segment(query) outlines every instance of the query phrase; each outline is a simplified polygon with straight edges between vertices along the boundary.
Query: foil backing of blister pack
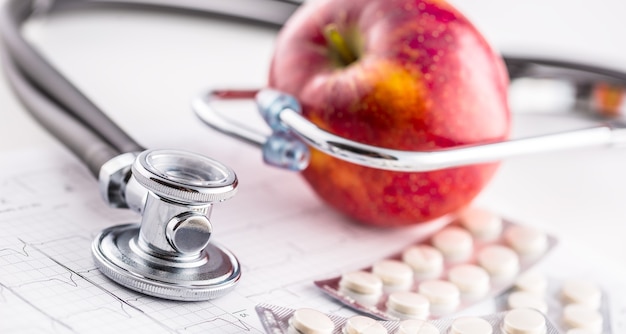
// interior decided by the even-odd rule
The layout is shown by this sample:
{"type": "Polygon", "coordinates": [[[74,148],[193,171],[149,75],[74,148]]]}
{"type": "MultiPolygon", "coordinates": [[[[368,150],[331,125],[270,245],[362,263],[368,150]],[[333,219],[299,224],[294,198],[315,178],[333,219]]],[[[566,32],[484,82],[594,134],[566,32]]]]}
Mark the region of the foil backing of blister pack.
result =
{"type": "MultiPolygon", "coordinates": [[[[262,324],[268,334],[286,334],[296,332],[292,329],[290,332],[290,319],[296,310],[275,305],[267,304],[260,304],[255,308],[262,324]]],[[[500,312],[487,315],[475,316],[485,320],[492,326],[492,334],[515,334],[506,332],[503,327],[503,323],[507,312],[500,312]]],[[[457,318],[440,318],[442,319],[430,320],[427,322],[438,329],[440,334],[446,334],[450,333],[450,327],[457,318]]],[[[330,314],[325,314],[333,322],[334,328],[331,334],[345,334],[344,328],[347,322],[350,318],[337,316],[330,314]]],[[[401,320],[375,320],[386,329],[388,334],[396,334],[401,323],[401,320]]],[[[546,327],[544,334],[561,334],[558,328],[544,316],[546,327]]]]}
{"type": "MultiPolygon", "coordinates": [[[[519,255],[519,270],[515,276],[505,280],[494,280],[490,281],[489,291],[479,298],[462,298],[459,305],[451,312],[443,314],[429,314],[427,319],[436,319],[462,310],[466,308],[488,299],[493,298],[502,293],[511,287],[516,277],[536,264],[543,259],[557,245],[557,238],[545,232],[547,242],[545,249],[539,254],[535,254],[531,256],[523,256],[519,255]]],[[[389,293],[384,292],[374,305],[365,305],[340,290],[340,283],[342,275],[336,277],[320,280],[316,280],[314,283],[318,288],[334,299],[355,310],[383,320],[401,320],[394,314],[390,314],[387,309],[386,303],[389,293]]],[[[476,255],[487,246],[500,245],[509,247],[504,240],[503,235],[507,228],[525,226],[506,219],[502,219],[502,229],[498,237],[488,241],[484,241],[474,237],[474,248],[471,256],[464,261],[460,262],[453,262],[445,261],[443,272],[437,277],[446,281],[448,271],[453,267],[462,264],[477,264],[476,255]]],[[[416,244],[406,246],[408,247],[416,245],[432,245],[432,238],[436,233],[416,244]]],[[[416,292],[420,283],[425,280],[416,278],[409,291],[416,292]]],[[[401,260],[401,256],[402,252],[383,259],[401,260]]],[[[456,221],[446,227],[463,227],[456,221]]],[[[371,272],[372,266],[361,269],[362,271],[371,272]]]]}

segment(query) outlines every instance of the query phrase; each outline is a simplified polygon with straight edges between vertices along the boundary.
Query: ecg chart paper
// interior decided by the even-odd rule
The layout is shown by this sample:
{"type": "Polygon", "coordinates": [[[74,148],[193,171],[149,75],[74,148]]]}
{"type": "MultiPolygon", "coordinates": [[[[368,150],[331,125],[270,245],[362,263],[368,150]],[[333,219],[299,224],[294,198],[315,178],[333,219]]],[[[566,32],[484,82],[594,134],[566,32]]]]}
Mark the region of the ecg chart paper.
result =
{"type": "MultiPolygon", "coordinates": [[[[263,329],[254,310],[257,304],[263,302],[289,307],[314,307],[324,312],[353,314],[325,296],[315,287],[312,280],[363,267],[378,257],[384,257],[415,241],[424,231],[415,228],[389,231],[360,227],[335,214],[306,192],[282,192],[276,182],[242,183],[238,194],[233,200],[215,206],[212,218],[215,239],[235,253],[242,265],[242,277],[237,287],[229,294],[216,300],[204,302],[177,302],[149,297],[121,287],[102,275],[95,267],[90,252],[91,242],[101,229],[113,225],[139,221],[140,217],[127,210],[111,209],[100,199],[96,181],[79,162],[67,153],[27,151],[3,154],[0,158],[0,168],[3,176],[0,180],[0,320],[0,333],[262,333],[263,329]]],[[[289,182],[299,182],[296,174],[280,178],[280,187],[303,187],[289,182]]]]}
{"type": "MultiPolygon", "coordinates": [[[[435,225],[394,230],[383,230],[363,227],[347,221],[324,206],[309,191],[292,191],[304,187],[297,175],[271,169],[258,171],[263,177],[242,182],[237,197],[213,208],[214,239],[235,253],[242,265],[242,277],[238,286],[223,298],[204,302],[178,302],[149,297],[121,287],[102,275],[95,267],[90,254],[91,241],[102,229],[113,225],[139,221],[140,217],[127,210],[109,209],[99,197],[96,181],[76,159],[64,152],[19,151],[0,155],[0,327],[1,333],[264,333],[254,309],[260,303],[268,303],[290,308],[311,307],[326,313],[348,316],[355,314],[326,296],[312,284],[315,279],[333,277],[345,272],[369,266],[372,262],[393,254],[423,238],[427,230],[440,227],[435,225]]],[[[607,264],[595,268],[580,265],[597,262],[593,255],[575,252],[576,244],[569,247],[560,247],[541,264],[550,276],[570,279],[577,272],[603,283],[612,303],[613,333],[623,333],[626,315],[624,277],[613,273],[607,264]]],[[[467,310],[481,314],[493,312],[493,305],[467,310]]],[[[244,175],[258,167],[244,168],[244,175]]]]}

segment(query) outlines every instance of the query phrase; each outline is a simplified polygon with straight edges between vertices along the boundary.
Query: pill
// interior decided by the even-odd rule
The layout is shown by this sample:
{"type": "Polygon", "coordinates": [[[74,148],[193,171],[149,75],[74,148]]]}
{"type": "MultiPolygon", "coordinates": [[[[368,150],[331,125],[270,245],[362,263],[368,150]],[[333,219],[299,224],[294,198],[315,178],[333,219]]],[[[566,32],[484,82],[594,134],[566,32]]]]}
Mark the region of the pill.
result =
{"type": "Polygon", "coordinates": [[[507,312],[503,321],[503,329],[508,334],[545,334],[547,330],[545,317],[540,312],[530,309],[517,309],[507,312]]]}
{"type": "Polygon", "coordinates": [[[547,235],[543,232],[537,229],[527,226],[513,225],[508,227],[504,233],[504,239],[508,245],[521,255],[526,256],[533,256],[544,252],[548,245],[547,235]]]}
{"type": "Polygon", "coordinates": [[[447,261],[461,261],[467,259],[472,254],[473,246],[473,240],[471,234],[466,230],[462,228],[454,226],[450,226],[443,229],[435,234],[432,238],[432,242],[433,246],[440,250],[447,261]]]}
{"type": "Polygon", "coordinates": [[[418,289],[419,294],[425,296],[429,301],[431,305],[431,312],[437,315],[444,313],[448,313],[456,309],[460,302],[460,291],[455,285],[447,281],[439,280],[428,280],[419,284],[418,289]]]}
{"type": "Polygon", "coordinates": [[[290,333],[313,334],[321,334],[332,333],[334,329],[334,323],[328,316],[316,310],[307,308],[303,308],[295,311],[289,321],[290,333]]]}
{"type": "Polygon", "coordinates": [[[377,303],[382,294],[383,283],[379,277],[369,272],[361,271],[347,273],[342,275],[339,284],[340,291],[356,300],[358,302],[365,305],[372,305],[377,303]]]}
{"type": "Polygon", "coordinates": [[[490,278],[486,270],[479,266],[468,264],[458,265],[450,269],[448,273],[448,280],[452,283],[456,285],[464,296],[470,298],[478,298],[484,296],[489,291],[490,283],[490,278]]]}
{"type": "Polygon", "coordinates": [[[545,314],[548,310],[548,306],[546,302],[541,295],[535,294],[530,292],[522,291],[515,291],[508,296],[507,301],[509,309],[535,309],[545,314]]]}
{"type": "Polygon", "coordinates": [[[564,281],[561,292],[563,299],[566,303],[570,303],[585,304],[594,309],[598,309],[601,303],[602,293],[600,288],[592,282],[585,280],[576,279],[572,280],[564,281]]]}
{"type": "Polygon", "coordinates": [[[454,320],[451,325],[450,330],[450,334],[493,334],[493,327],[485,320],[481,318],[471,317],[461,317],[454,320]]]}
{"type": "Polygon", "coordinates": [[[593,332],[586,329],[576,328],[568,330],[565,334],[594,334],[593,332]]]}
{"type": "Polygon", "coordinates": [[[524,291],[540,295],[544,295],[547,289],[548,282],[545,276],[540,272],[536,270],[529,270],[529,271],[522,273],[516,280],[514,284],[515,289],[520,291],[524,291]]]}
{"type": "Polygon", "coordinates": [[[502,231],[502,220],[499,216],[488,210],[475,207],[471,207],[462,211],[458,219],[459,223],[471,233],[475,238],[486,241],[495,239],[499,237],[502,231]]]}
{"type": "Polygon", "coordinates": [[[375,275],[368,272],[362,271],[358,271],[354,272],[343,274],[340,281],[340,285],[345,288],[352,291],[365,294],[376,294],[380,292],[382,288],[382,280],[375,275]]]}
{"type": "Polygon", "coordinates": [[[375,320],[371,318],[363,316],[355,316],[350,318],[349,318],[344,326],[344,334],[387,334],[388,332],[386,328],[381,324],[375,320]]]}
{"type": "Polygon", "coordinates": [[[433,247],[426,245],[420,245],[418,246],[412,246],[405,250],[402,255],[402,260],[410,266],[413,270],[416,278],[421,279],[430,279],[439,277],[443,270],[444,265],[443,256],[440,251],[433,247]]]}
{"type": "Polygon", "coordinates": [[[603,325],[603,316],[595,309],[583,304],[568,304],[563,311],[563,321],[569,328],[580,328],[588,330],[594,334],[598,334],[602,333],[603,325]]]}
{"type": "Polygon", "coordinates": [[[426,297],[414,292],[404,291],[390,293],[386,304],[388,311],[394,311],[397,316],[402,319],[426,319],[429,313],[430,303],[426,297]]]}
{"type": "Polygon", "coordinates": [[[395,334],[440,334],[440,331],[433,325],[426,322],[427,321],[412,319],[404,320],[400,322],[398,329],[395,334]]]}
{"type": "Polygon", "coordinates": [[[409,289],[413,283],[413,270],[408,264],[395,260],[383,260],[375,263],[371,271],[382,280],[384,286],[395,289],[409,289]]]}
{"type": "Polygon", "coordinates": [[[491,245],[480,250],[477,256],[478,263],[493,277],[497,279],[503,279],[510,278],[519,272],[519,260],[518,256],[514,251],[507,247],[498,245],[491,245]]]}

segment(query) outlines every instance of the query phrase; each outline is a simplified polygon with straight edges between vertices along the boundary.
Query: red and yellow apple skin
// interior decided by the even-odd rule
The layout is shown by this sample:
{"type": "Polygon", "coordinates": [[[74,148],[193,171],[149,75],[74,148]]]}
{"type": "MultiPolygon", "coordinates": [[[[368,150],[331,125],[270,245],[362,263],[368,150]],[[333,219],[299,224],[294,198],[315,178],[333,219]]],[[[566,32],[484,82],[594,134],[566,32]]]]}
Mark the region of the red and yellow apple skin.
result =
{"type": "MultiPolygon", "coordinates": [[[[507,97],[508,76],[503,62],[473,25],[451,5],[443,1],[408,0],[317,0],[304,5],[293,15],[279,34],[269,74],[269,86],[295,96],[302,105],[303,115],[319,127],[334,134],[363,143],[398,150],[428,151],[470,144],[491,142],[504,139],[509,135],[510,119],[507,97]],[[355,59],[342,57],[341,41],[355,59]],[[329,31],[335,31],[340,40],[329,38],[329,31]]],[[[483,189],[498,167],[497,163],[481,164],[428,172],[415,173],[386,171],[360,166],[314,151],[310,163],[303,175],[318,195],[331,206],[362,223],[386,227],[410,225],[431,220],[464,207],[483,189]]]]}

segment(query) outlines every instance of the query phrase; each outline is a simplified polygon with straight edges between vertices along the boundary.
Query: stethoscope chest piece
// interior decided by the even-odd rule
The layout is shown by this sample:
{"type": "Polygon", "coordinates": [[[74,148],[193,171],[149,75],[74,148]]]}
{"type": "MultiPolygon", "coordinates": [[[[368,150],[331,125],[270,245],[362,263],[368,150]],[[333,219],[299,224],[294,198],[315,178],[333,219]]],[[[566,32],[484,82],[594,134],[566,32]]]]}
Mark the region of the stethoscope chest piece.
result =
{"type": "Polygon", "coordinates": [[[136,291],[157,297],[176,300],[191,301],[207,300],[217,298],[230,291],[236,284],[240,276],[240,269],[238,261],[231,252],[214,244],[210,244],[204,249],[199,257],[191,261],[178,261],[174,258],[168,258],[149,255],[141,250],[136,244],[136,239],[139,234],[140,228],[139,224],[119,225],[105,230],[94,240],[92,252],[96,263],[102,273],[119,284],[136,291]]]}
{"type": "Polygon", "coordinates": [[[131,176],[125,187],[126,195],[129,199],[129,206],[143,213],[141,224],[129,224],[110,227],[101,232],[93,242],[92,253],[96,264],[103,274],[120,284],[134,290],[153,296],[169,299],[189,301],[206,300],[219,297],[234,288],[241,275],[239,262],[230,251],[214,243],[208,243],[213,230],[209,218],[213,203],[225,200],[233,196],[236,190],[237,178],[231,169],[214,160],[188,152],[165,150],[149,150],[138,155],[133,164],[131,176]]]}

